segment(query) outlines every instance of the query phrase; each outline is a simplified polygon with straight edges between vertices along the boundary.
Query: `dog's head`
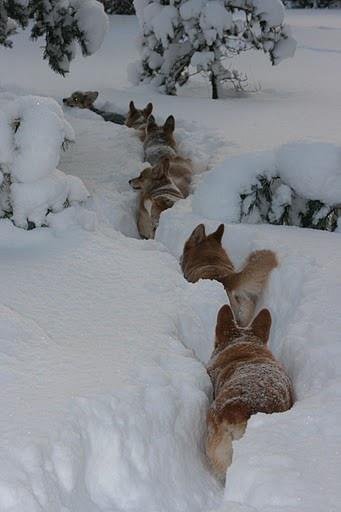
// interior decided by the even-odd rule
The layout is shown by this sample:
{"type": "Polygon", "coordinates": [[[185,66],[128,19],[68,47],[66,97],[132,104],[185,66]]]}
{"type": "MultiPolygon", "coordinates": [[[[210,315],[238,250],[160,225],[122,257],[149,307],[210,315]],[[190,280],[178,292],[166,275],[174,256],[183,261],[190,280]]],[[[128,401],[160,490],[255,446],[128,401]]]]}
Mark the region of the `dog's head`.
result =
{"type": "Polygon", "coordinates": [[[180,260],[182,269],[186,278],[190,280],[189,274],[190,274],[192,267],[197,267],[201,265],[210,265],[217,264],[218,261],[226,259],[226,253],[222,245],[222,239],[224,232],[224,224],[219,225],[216,231],[208,235],[206,233],[204,224],[199,224],[193,231],[192,233],[185,243],[182,256],[180,260]]]}
{"type": "Polygon", "coordinates": [[[89,91],[83,92],[79,91],[75,91],[71,96],[63,99],[63,103],[69,107],[90,108],[98,96],[98,91],[89,91]]]}
{"type": "Polygon", "coordinates": [[[137,109],[133,101],[130,101],[129,106],[129,110],[125,122],[126,126],[131,127],[137,129],[144,126],[153,110],[153,103],[148,103],[146,107],[142,109],[137,109]]]}
{"type": "Polygon", "coordinates": [[[218,313],[215,335],[215,349],[222,349],[238,338],[252,342],[266,344],[268,340],[272,321],[271,319],[271,315],[268,309],[261,310],[251,324],[247,328],[243,328],[238,325],[235,320],[231,309],[227,304],[221,307],[218,313]]]}
{"type": "Polygon", "coordinates": [[[161,135],[164,137],[169,138],[173,141],[173,135],[175,128],[175,120],[174,116],[168,116],[163,126],[160,126],[156,123],[155,118],[152,114],[148,118],[146,126],[146,135],[155,134],[161,135]]]}
{"type": "Polygon", "coordinates": [[[143,169],[139,176],[130,180],[129,179],[129,183],[134,190],[148,190],[171,184],[172,182],[169,172],[170,168],[170,159],[167,157],[163,157],[157,165],[143,169]]]}

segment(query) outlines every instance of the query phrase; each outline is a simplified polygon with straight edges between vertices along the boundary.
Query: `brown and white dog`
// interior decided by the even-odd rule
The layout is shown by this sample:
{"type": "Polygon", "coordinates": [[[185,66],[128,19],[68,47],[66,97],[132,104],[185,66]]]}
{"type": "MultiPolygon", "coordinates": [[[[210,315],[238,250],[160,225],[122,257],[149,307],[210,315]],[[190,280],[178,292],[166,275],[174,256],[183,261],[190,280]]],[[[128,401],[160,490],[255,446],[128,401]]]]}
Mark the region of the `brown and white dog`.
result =
{"type": "Polygon", "coordinates": [[[214,233],[206,236],[205,225],[199,224],[185,243],[181,260],[181,265],[185,278],[192,283],[202,279],[217,280],[223,284],[227,293],[237,321],[242,326],[247,326],[253,317],[258,300],[265,287],[270,273],[278,265],[275,253],[269,250],[254,251],[248,257],[241,270],[237,272],[222,244],[222,239],[224,232],[224,224],[220,225],[214,233]]]}
{"type": "Polygon", "coordinates": [[[105,111],[94,107],[93,103],[97,99],[98,95],[98,91],[75,91],[71,96],[63,99],[63,103],[67,106],[72,107],[76,107],[90,110],[95,113],[101,116],[105,121],[112,122],[116,124],[124,125],[126,119],[124,115],[117,113],[105,111]]]}
{"type": "Polygon", "coordinates": [[[217,319],[215,343],[214,350],[207,368],[213,386],[214,400],[209,409],[207,416],[207,429],[206,452],[211,465],[217,476],[224,478],[226,470],[232,461],[232,441],[240,438],[244,433],[248,419],[257,412],[270,413],[287,411],[292,405],[293,397],[291,381],[280,362],[277,361],[266,346],[271,326],[271,315],[267,309],[263,309],[257,316],[248,329],[239,328],[234,320],[232,312],[229,306],[225,305],[220,309],[217,319]]]}
{"type": "Polygon", "coordinates": [[[163,126],[158,126],[153,115],[150,115],[147,121],[145,130],[144,149],[144,155],[145,161],[148,161],[152,166],[157,164],[164,156],[172,157],[176,156],[176,143],[173,135],[175,128],[175,120],[172,115],[168,116],[163,126]]]}
{"type": "Polygon", "coordinates": [[[142,109],[137,109],[133,101],[130,100],[128,113],[125,122],[125,126],[136,129],[141,142],[145,141],[144,140],[146,135],[146,125],[148,118],[151,114],[153,110],[153,103],[148,103],[146,107],[142,109]]]}
{"type": "MultiPolygon", "coordinates": [[[[184,198],[182,191],[170,174],[170,158],[163,158],[158,164],[153,167],[149,167],[143,170],[138,177],[130,180],[129,183],[135,190],[141,190],[138,201],[137,220],[138,231],[141,237],[147,239],[154,238],[160,215],[163,211],[171,207],[180,199],[184,198]]],[[[187,190],[184,183],[184,189],[187,190]]]]}
{"type": "Polygon", "coordinates": [[[184,198],[188,196],[190,192],[190,187],[192,175],[192,164],[190,159],[184,158],[178,155],[174,156],[163,156],[155,166],[145,168],[138,177],[129,180],[129,184],[136,190],[142,190],[149,186],[154,177],[159,175],[159,169],[167,170],[167,172],[177,187],[181,192],[184,198]]]}

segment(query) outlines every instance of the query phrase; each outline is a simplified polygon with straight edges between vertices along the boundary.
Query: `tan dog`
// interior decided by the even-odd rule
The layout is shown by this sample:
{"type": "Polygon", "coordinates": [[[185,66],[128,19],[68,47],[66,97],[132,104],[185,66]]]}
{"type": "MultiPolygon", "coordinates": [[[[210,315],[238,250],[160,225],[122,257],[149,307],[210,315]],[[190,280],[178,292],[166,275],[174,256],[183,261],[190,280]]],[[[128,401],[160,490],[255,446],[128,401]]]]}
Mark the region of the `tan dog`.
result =
{"type": "Polygon", "coordinates": [[[63,103],[70,107],[76,107],[90,110],[95,113],[99,115],[106,121],[121,125],[125,124],[126,117],[121,114],[112,112],[103,111],[93,106],[93,102],[97,99],[98,95],[98,91],[75,91],[71,96],[67,98],[63,98],[63,103]]]}
{"type": "Polygon", "coordinates": [[[224,477],[227,467],[232,463],[232,441],[240,438],[243,434],[249,417],[257,412],[270,413],[287,411],[293,403],[291,382],[283,367],[274,357],[266,346],[271,326],[271,315],[267,309],[263,309],[258,315],[249,328],[245,329],[239,328],[235,322],[230,307],[226,305],[220,309],[217,319],[215,345],[213,353],[207,369],[213,385],[214,395],[214,400],[209,409],[207,416],[207,429],[206,452],[213,469],[218,476],[224,477]]]}
{"type": "Polygon", "coordinates": [[[158,176],[159,172],[159,169],[166,169],[169,175],[177,187],[181,192],[184,198],[188,196],[190,192],[190,186],[192,174],[192,167],[191,160],[178,156],[165,156],[160,159],[158,164],[152,167],[145,168],[138,177],[129,180],[129,184],[136,190],[143,190],[150,186],[150,181],[153,180],[153,176],[158,176]]]}
{"type": "Polygon", "coordinates": [[[253,317],[258,300],[267,282],[269,274],[277,265],[276,255],[270,250],[255,251],[250,254],[239,273],[235,271],[233,264],[221,243],[225,227],[222,223],[215,232],[206,236],[204,224],[200,224],[194,230],[185,244],[181,260],[181,265],[185,278],[192,283],[202,279],[210,279],[219,281],[223,284],[228,294],[231,305],[238,323],[242,326],[248,325],[253,317]]]}
{"type": "Polygon", "coordinates": [[[125,122],[126,126],[133,128],[137,130],[139,138],[143,142],[145,138],[146,133],[145,129],[148,118],[153,110],[153,104],[149,102],[144,109],[137,109],[133,101],[130,101],[129,106],[129,110],[125,122]]]}
{"type": "Polygon", "coordinates": [[[144,169],[141,173],[140,176],[129,181],[129,184],[136,190],[140,190],[140,194],[138,203],[137,220],[138,229],[141,237],[149,239],[154,238],[156,229],[158,225],[160,214],[165,210],[171,207],[180,199],[185,197],[170,175],[170,159],[164,158],[158,165],[144,169]]]}
{"type": "Polygon", "coordinates": [[[167,156],[172,157],[176,156],[176,143],[173,135],[175,128],[175,118],[171,115],[167,118],[163,126],[158,126],[153,115],[150,115],[148,119],[145,131],[144,150],[145,161],[148,161],[152,166],[157,164],[163,156],[167,156]]]}

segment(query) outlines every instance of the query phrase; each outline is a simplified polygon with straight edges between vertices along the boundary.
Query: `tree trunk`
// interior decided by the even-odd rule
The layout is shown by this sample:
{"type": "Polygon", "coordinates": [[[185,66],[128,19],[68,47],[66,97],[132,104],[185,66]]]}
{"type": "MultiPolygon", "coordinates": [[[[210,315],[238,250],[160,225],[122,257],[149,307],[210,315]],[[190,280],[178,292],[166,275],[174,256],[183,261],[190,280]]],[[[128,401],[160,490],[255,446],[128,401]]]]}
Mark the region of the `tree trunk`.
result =
{"type": "Polygon", "coordinates": [[[217,78],[216,76],[212,71],[210,75],[210,80],[212,88],[212,99],[218,99],[218,89],[217,78]]]}

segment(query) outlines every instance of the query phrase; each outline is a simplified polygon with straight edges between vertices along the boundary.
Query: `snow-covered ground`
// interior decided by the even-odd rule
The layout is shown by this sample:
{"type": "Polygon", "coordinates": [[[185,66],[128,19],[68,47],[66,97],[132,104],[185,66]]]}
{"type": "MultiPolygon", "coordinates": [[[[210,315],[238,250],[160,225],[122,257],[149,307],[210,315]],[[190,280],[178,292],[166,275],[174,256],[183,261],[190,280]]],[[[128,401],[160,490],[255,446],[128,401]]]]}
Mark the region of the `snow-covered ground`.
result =
{"type": "MultiPolygon", "coordinates": [[[[263,301],[273,314],[270,347],[286,366],[294,382],[296,401],[294,408],[285,414],[252,417],[245,437],[235,445],[234,459],[224,490],[211,474],[203,453],[205,414],[211,392],[204,365],[210,355],[216,312],[227,299],[220,285],[212,282],[186,283],[177,264],[184,240],[196,224],[204,221],[208,228],[233,220],[221,200],[215,203],[214,186],[221,187],[214,173],[201,175],[233,153],[243,160],[245,151],[271,150],[287,141],[316,140],[340,144],[341,104],[339,100],[341,37],[341,11],[288,11],[287,16],[299,44],[296,57],[272,69],[264,56],[244,56],[239,67],[248,70],[251,81],[262,84],[260,91],[241,96],[231,94],[216,103],[208,99],[208,85],[199,80],[190,83],[178,97],[164,97],[148,89],[129,86],[124,70],[129,62],[137,59],[135,17],[112,17],[110,31],[102,49],[92,57],[75,61],[70,75],[65,80],[53,74],[40,59],[40,48],[22,35],[16,36],[14,50],[0,48],[0,84],[3,101],[11,94],[44,94],[59,99],[77,89],[100,89],[100,104],[124,113],[131,98],[139,105],[153,100],[157,116],[175,113],[179,147],[195,159],[197,193],[162,216],[156,241],[138,241],[134,218],[135,196],[127,180],[138,173],[142,165],[142,147],[132,130],[105,122],[90,112],[65,109],[67,119],[75,131],[75,144],[61,157],[60,170],[81,178],[92,195],[85,208],[76,207],[55,215],[50,227],[27,232],[14,227],[7,219],[0,222],[0,383],[0,510],[8,512],[141,512],[195,512],[202,511],[247,512],[338,512],[340,503],[341,337],[339,268],[341,263],[341,235],[293,228],[228,224],[223,242],[238,267],[251,249],[272,248],[279,254],[280,266],[273,273],[263,301]]],[[[259,152],[260,161],[269,153],[259,152]]]]}

